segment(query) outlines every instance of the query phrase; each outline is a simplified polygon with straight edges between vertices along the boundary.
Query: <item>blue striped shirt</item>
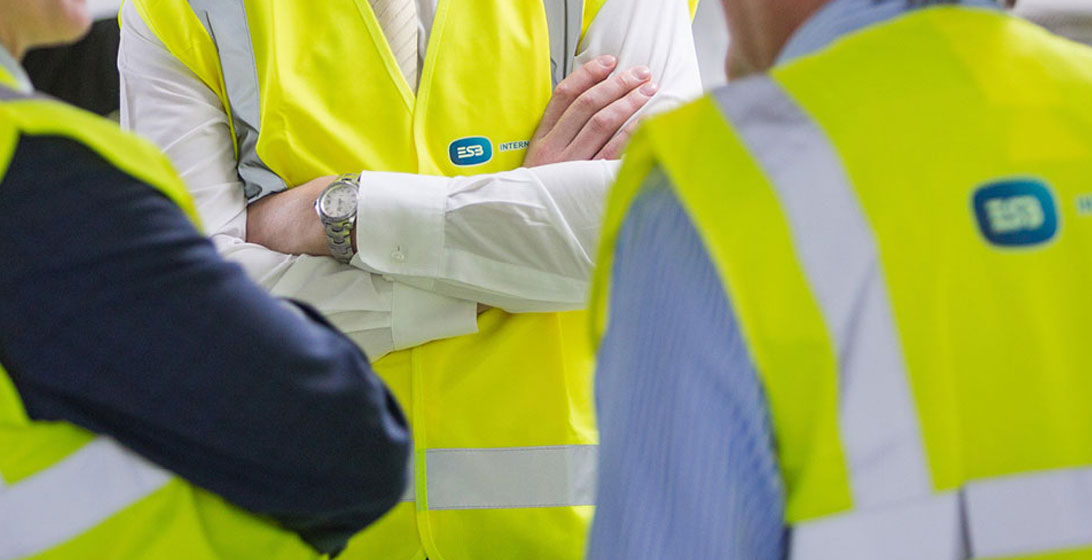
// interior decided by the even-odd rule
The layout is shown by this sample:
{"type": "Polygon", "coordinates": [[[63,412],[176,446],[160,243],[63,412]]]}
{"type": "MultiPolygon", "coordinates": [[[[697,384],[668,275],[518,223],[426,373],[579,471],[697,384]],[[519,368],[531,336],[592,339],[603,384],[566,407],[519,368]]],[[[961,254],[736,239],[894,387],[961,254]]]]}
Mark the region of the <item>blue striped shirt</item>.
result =
{"type": "MultiPolygon", "coordinates": [[[[617,243],[612,273],[611,320],[600,350],[597,378],[597,404],[601,434],[598,509],[589,544],[589,559],[723,559],[772,560],[786,557],[788,534],[783,522],[785,493],[778,467],[774,437],[766,398],[723,285],[691,221],[662,173],[650,177],[627,217],[617,243]]],[[[824,48],[843,35],[900,15],[911,7],[902,0],[835,0],[816,13],[790,40],[778,61],[784,63],[824,48]]],[[[963,0],[962,5],[996,7],[990,0],[963,0]]]]}

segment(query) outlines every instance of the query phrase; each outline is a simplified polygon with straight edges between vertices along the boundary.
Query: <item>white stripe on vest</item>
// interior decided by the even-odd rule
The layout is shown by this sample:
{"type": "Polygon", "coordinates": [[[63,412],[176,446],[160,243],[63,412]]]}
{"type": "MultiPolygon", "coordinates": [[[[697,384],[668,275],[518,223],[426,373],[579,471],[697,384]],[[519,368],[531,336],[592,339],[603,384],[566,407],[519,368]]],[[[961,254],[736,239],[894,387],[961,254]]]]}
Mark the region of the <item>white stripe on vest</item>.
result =
{"type": "Polygon", "coordinates": [[[969,558],[1008,558],[1092,547],[1092,468],[1059,470],[978,481],[969,484],[959,493],[952,492],[932,496],[893,508],[857,511],[800,525],[793,529],[792,558],[808,560],[963,560],[969,558]]]}
{"type": "Polygon", "coordinates": [[[767,77],[757,77],[719,90],[717,96],[720,106],[773,185],[790,222],[797,253],[831,334],[839,373],[840,432],[848,463],[855,508],[870,508],[930,494],[932,487],[924,446],[874,236],[838,156],[825,135],[781,87],[767,77]]]}
{"type": "MultiPolygon", "coordinates": [[[[427,502],[429,511],[446,510],[594,506],[598,447],[594,445],[570,445],[563,446],[471,449],[432,449],[425,452],[427,479],[427,502]]],[[[405,502],[415,501],[416,489],[412,475],[411,483],[401,499],[405,502]]]]}
{"type": "Polygon", "coordinates": [[[720,107],[772,184],[791,225],[795,248],[833,339],[839,371],[839,426],[848,461],[854,511],[793,526],[790,557],[794,560],[956,560],[1021,556],[1092,547],[1092,467],[1051,471],[973,481],[956,492],[936,493],[932,485],[924,445],[874,235],[838,154],[821,129],[781,87],[767,76],[740,81],[716,92],[720,107]]]}
{"type": "Polygon", "coordinates": [[[157,491],[171,480],[172,475],[108,438],[98,437],[62,461],[43,471],[0,490],[0,560],[11,560],[37,554],[75,538],[157,491]]]}

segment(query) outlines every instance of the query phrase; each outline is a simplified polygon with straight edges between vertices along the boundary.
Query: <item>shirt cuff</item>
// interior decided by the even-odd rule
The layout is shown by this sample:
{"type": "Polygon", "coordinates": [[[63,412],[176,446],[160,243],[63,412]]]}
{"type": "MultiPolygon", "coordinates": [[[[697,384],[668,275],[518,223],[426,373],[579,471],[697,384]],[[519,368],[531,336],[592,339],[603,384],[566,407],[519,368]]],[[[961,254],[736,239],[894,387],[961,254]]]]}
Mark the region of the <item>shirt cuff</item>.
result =
{"type": "Polygon", "coordinates": [[[354,265],[375,273],[433,278],[440,276],[446,261],[443,251],[447,178],[408,174],[364,171],[361,175],[358,213],[356,229],[358,253],[353,260],[354,265]]]}
{"type": "Polygon", "coordinates": [[[395,350],[414,347],[430,341],[477,333],[477,303],[443,296],[396,282],[393,287],[392,310],[392,332],[395,350]]]}

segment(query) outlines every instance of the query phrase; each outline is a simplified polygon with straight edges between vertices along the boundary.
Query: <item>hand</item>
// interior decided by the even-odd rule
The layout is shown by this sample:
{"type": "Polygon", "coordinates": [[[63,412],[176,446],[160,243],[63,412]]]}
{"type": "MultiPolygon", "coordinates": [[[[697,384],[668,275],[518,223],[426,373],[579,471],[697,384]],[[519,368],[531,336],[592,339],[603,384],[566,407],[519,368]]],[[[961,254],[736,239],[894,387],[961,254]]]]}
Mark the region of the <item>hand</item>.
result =
{"type": "Polygon", "coordinates": [[[652,72],[646,66],[638,66],[621,73],[610,76],[618,63],[614,56],[600,56],[576,71],[558,85],[530,144],[524,163],[527,168],[560,162],[599,159],[617,159],[636,126],[636,121],[619,133],[620,128],[649,101],[658,90],[658,85],[650,81],[652,72]]]}
{"type": "Polygon", "coordinates": [[[250,205],[247,210],[247,242],[257,244],[281,253],[297,255],[330,256],[326,233],[319,218],[314,209],[314,203],[326,187],[336,180],[337,176],[328,176],[315,179],[284,192],[268,196],[250,205]]]}

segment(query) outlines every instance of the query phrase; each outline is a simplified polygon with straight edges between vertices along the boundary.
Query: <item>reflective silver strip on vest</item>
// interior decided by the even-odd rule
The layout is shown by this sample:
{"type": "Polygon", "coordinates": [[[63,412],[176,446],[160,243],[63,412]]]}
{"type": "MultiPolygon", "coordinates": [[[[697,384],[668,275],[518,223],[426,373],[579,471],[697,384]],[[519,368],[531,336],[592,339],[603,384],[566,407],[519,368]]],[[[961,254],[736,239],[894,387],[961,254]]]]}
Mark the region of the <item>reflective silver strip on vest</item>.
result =
{"type": "Polygon", "coordinates": [[[584,0],[543,0],[549,32],[551,55],[551,71],[554,88],[574,71],[575,58],[579,43],[583,17],[584,0]]]}
{"type": "Polygon", "coordinates": [[[3,84],[0,84],[0,101],[11,101],[24,99],[28,98],[28,94],[12,89],[3,84]]]}
{"type": "Polygon", "coordinates": [[[236,137],[238,142],[238,174],[244,185],[244,193],[249,204],[264,197],[288,189],[284,181],[263,162],[256,151],[260,134],[261,115],[260,90],[256,59],[253,49],[244,0],[189,0],[190,7],[205,27],[217,49],[236,137]]]}
{"type": "Polygon", "coordinates": [[[24,92],[13,89],[0,83],[0,101],[8,101],[29,100],[33,99],[40,100],[54,100],[54,99],[46,95],[35,92],[24,92]]]}
{"type": "Polygon", "coordinates": [[[449,510],[594,506],[597,462],[597,445],[573,445],[544,447],[469,449],[434,449],[426,451],[427,504],[429,510],[449,510]]]}
{"type": "Polygon", "coordinates": [[[987,480],[968,485],[964,491],[970,542],[975,557],[992,558],[1031,555],[1044,552],[1092,547],[1092,468],[1060,470],[987,480]]]}
{"type": "Polygon", "coordinates": [[[959,498],[955,493],[938,497],[930,496],[896,508],[854,512],[794,526],[791,533],[789,558],[797,560],[962,560],[968,557],[963,540],[959,498]]]}
{"type": "Polygon", "coordinates": [[[790,558],[794,560],[962,560],[970,558],[1003,558],[1029,556],[1067,550],[1092,548],[1092,468],[1059,470],[985,480],[968,484],[962,492],[939,495],[896,508],[854,512],[799,525],[793,528],[790,558]]]}
{"type": "MultiPolygon", "coordinates": [[[[217,49],[238,145],[238,173],[244,185],[244,193],[249,204],[269,195],[287,190],[285,182],[264,163],[256,151],[260,134],[261,121],[260,86],[244,0],[189,0],[190,6],[209,34],[217,49]]],[[[543,0],[548,24],[551,53],[551,72],[554,88],[573,71],[580,35],[583,12],[583,0],[543,0]]]]}
{"type": "Polygon", "coordinates": [[[163,487],[172,479],[172,475],[108,438],[101,437],[95,439],[62,461],[43,471],[0,490],[0,560],[13,560],[37,554],[70,540],[93,528],[163,487]]]}
{"type": "Polygon", "coordinates": [[[874,236],[839,157],[822,130],[773,79],[763,76],[737,82],[716,92],[720,106],[772,184],[791,225],[795,248],[833,341],[839,369],[839,426],[847,460],[854,506],[860,510],[931,494],[932,486],[920,428],[874,236]]]}

